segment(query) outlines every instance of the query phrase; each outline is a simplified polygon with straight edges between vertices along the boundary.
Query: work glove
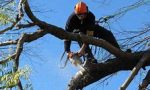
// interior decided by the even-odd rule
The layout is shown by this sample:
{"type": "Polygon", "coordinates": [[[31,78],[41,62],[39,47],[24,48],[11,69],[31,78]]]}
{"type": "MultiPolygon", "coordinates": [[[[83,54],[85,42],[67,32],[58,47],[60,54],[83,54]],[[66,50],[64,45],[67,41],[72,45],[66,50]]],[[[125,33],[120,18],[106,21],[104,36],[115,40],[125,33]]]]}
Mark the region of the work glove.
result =
{"type": "MultiPolygon", "coordinates": [[[[76,66],[81,65],[82,64],[82,60],[79,55],[78,53],[68,52],[67,54],[68,58],[72,64],[76,66]]],[[[81,66],[79,66],[79,67],[80,67],[81,66]]]]}
{"type": "Polygon", "coordinates": [[[68,58],[72,58],[73,56],[73,52],[67,52],[67,56],[68,58]]]}
{"type": "Polygon", "coordinates": [[[74,54],[75,55],[78,55],[80,58],[82,55],[82,54],[78,52],[76,53],[71,52],[67,52],[67,56],[68,58],[72,58],[74,54]]]}

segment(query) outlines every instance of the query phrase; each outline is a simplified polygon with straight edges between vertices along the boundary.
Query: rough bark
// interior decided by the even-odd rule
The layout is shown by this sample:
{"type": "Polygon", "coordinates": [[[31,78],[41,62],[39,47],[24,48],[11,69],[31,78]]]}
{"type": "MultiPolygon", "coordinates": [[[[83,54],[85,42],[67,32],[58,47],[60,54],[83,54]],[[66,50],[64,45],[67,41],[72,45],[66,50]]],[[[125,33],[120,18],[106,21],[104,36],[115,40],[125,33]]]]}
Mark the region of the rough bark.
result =
{"type": "MultiPolygon", "coordinates": [[[[136,55],[140,57],[135,57],[130,59],[122,58],[123,59],[119,58],[110,59],[103,63],[95,64],[87,64],[87,66],[85,66],[86,70],[85,72],[81,71],[77,72],[77,73],[72,79],[69,83],[68,88],[68,90],[76,90],[81,89],[89,85],[90,84],[95,82],[107,76],[120,71],[125,70],[132,70],[136,65],[139,61],[143,55],[143,54],[147,52],[147,51],[143,52],[135,53],[133,54],[138,54],[136,55]],[[83,73],[80,73],[81,72],[83,73]]],[[[150,61],[146,61],[143,66],[144,67],[150,65],[150,61]]],[[[150,58],[150,57],[148,58],[149,60],[150,58]]],[[[149,54],[150,56],[150,53],[149,54]]]]}
{"type": "Polygon", "coordinates": [[[135,67],[132,69],[131,74],[127,79],[122,85],[120,88],[120,90],[126,90],[126,89],[131,82],[138,73],[138,72],[146,61],[146,59],[147,61],[149,57],[150,59],[150,53],[148,52],[149,53],[145,53],[135,67]]]}

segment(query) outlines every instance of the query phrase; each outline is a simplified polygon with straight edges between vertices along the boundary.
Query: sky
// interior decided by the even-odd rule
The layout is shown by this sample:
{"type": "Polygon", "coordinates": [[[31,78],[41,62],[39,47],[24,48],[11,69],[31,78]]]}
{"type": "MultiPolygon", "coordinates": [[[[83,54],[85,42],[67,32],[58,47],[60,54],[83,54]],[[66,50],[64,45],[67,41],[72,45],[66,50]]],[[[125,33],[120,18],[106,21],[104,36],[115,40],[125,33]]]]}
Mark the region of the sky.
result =
{"type": "MultiPolygon", "coordinates": [[[[63,40],[59,40],[59,39],[51,35],[47,35],[33,42],[26,45],[21,57],[21,62],[20,66],[22,67],[25,65],[29,65],[32,70],[32,72],[30,80],[34,89],[35,90],[66,90],[69,82],[72,76],[74,76],[78,69],[69,63],[67,65],[64,69],[61,69],[60,66],[63,65],[65,58],[63,60],[61,64],[60,60],[61,56],[64,51],[63,40]]],[[[65,27],[65,24],[68,17],[73,11],[75,4],[79,1],[77,0],[29,0],[29,3],[33,10],[35,15],[40,19],[46,22],[57,26],[63,28],[65,27]]],[[[148,21],[149,23],[149,17],[150,13],[146,13],[148,12],[147,7],[141,7],[134,10],[132,10],[127,13],[117,21],[112,21],[110,25],[112,33],[116,33],[117,31],[124,30],[136,30],[142,28],[148,21]]],[[[124,0],[84,0],[82,1],[86,2],[88,6],[90,11],[92,11],[95,15],[98,20],[100,17],[113,14],[121,8],[129,5],[136,1],[136,0],[124,0]]],[[[100,85],[100,81],[86,87],[84,90],[117,90],[125,80],[129,75],[130,71],[121,71],[112,76],[110,79],[105,82],[101,84],[100,85]]],[[[142,79],[143,74],[134,80],[127,90],[137,90],[137,86],[142,79]]],[[[78,45],[77,47],[74,43],[71,48],[75,53],[77,49],[78,51],[78,45]]],[[[117,38],[118,40],[120,36],[115,34],[116,39],[117,38]]],[[[36,30],[36,26],[35,28],[31,28],[36,30]]],[[[144,71],[142,71],[138,74],[140,74],[144,71]]]]}

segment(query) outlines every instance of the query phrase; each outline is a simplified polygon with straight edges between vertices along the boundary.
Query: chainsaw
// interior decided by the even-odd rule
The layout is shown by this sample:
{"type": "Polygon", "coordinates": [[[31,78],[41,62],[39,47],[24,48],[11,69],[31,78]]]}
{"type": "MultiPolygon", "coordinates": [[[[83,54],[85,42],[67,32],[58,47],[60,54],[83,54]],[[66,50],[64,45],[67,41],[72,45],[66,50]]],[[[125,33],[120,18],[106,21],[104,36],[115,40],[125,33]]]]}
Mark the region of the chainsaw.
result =
{"type": "Polygon", "coordinates": [[[69,57],[70,62],[75,66],[79,68],[80,70],[85,71],[84,67],[83,69],[83,64],[82,60],[78,55],[76,52],[70,59],[69,57]]]}

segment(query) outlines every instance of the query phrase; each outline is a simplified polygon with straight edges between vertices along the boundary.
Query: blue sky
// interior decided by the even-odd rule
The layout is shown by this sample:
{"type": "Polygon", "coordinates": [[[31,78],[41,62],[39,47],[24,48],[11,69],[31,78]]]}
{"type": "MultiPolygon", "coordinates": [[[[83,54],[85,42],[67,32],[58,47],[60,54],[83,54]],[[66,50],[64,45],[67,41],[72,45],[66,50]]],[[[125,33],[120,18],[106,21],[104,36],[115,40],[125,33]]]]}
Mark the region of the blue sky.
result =
{"type": "MultiPolygon", "coordinates": [[[[71,77],[75,74],[78,69],[73,66],[69,63],[67,64],[66,68],[62,69],[59,67],[60,63],[60,58],[63,52],[63,41],[51,35],[47,35],[27,45],[26,46],[22,55],[21,60],[21,66],[23,66],[27,64],[32,68],[31,80],[34,90],[66,90],[68,82],[70,81],[71,77]]],[[[52,10],[49,12],[34,12],[37,17],[46,22],[57,26],[63,28],[64,28],[67,19],[70,14],[73,10],[74,6],[77,2],[77,0],[35,0],[29,0],[29,2],[31,6],[33,11],[43,11],[52,10]]],[[[146,13],[148,12],[147,7],[141,7],[134,10],[130,11],[122,17],[116,22],[113,21],[110,25],[112,28],[112,32],[114,33],[123,29],[124,30],[136,30],[143,27],[145,23],[147,23],[148,22],[150,13],[146,13]]],[[[112,14],[121,8],[129,5],[136,1],[136,0],[124,0],[84,0],[87,4],[88,5],[90,10],[94,13],[97,19],[98,19],[103,16],[110,15],[112,14]],[[100,2],[105,1],[103,4],[100,2]]],[[[124,81],[128,76],[129,75],[129,71],[122,71],[113,76],[113,77],[104,83],[99,85],[99,81],[85,88],[85,90],[117,90],[124,81]]],[[[128,90],[136,90],[140,80],[142,80],[138,76],[137,79],[133,81],[135,83],[130,86],[129,86],[128,90]]],[[[120,36],[116,35],[115,35],[118,40],[120,36]]],[[[74,45],[74,49],[79,47],[74,45]]],[[[74,51],[76,50],[71,49],[74,51]]]]}

